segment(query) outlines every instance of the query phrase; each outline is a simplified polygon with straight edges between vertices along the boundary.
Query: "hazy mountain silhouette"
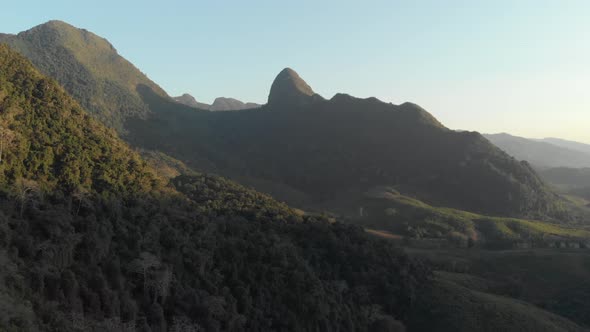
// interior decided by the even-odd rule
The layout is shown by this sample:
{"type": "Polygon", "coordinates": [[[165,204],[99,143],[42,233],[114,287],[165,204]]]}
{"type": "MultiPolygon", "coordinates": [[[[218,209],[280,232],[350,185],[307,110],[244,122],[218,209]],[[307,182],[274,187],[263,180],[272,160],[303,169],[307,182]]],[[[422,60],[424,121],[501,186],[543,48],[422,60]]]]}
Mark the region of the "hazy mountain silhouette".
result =
{"type": "Polygon", "coordinates": [[[580,151],[585,153],[590,154],[590,144],[582,143],[569,140],[566,140],[558,138],[543,138],[545,139],[541,139],[541,141],[547,142],[555,145],[567,148],[573,150],[580,151]]]}
{"type": "Polygon", "coordinates": [[[530,139],[504,134],[497,134],[483,135],[489,140],[497,146],[519,160],[525,160],[537,167],[541,168],[564,167],[576,168],[585,167],[590,167],[590,153],[584,152],[584,145],[580,143],[572,142],[565,144],[556,144],[553,142],[566,142],[554,139],[538,140],[530,139]],[[572,147],[579,146],[578,150],[572,147]]]}

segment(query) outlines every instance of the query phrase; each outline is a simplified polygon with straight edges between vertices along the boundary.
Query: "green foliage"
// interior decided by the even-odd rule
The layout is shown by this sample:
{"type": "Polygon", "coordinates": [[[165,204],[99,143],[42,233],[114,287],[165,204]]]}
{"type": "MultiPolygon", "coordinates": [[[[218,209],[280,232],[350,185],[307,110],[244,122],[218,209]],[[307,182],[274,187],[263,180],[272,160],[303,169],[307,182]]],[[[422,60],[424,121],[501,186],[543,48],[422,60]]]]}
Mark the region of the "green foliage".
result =
{"type": "Polygon", "coordinates": [[[162,96],[167,97],[165,92],[125,59],[119,56],[111,44],[104,39],[88,31],[76,28],[60,21],[51,21],[17,35],[6,35],[0,36],[0,42],[5,42],[25,56],[43,73],[56,80],[87,110],[104,123],[120,132],[124,132],[124,122],[127,117],[134,116],[144,116],[149,112],[149,108],[141,99],[136,90],[140,84],[148,86],[162,96]]]}
{"type": "Polygon", "coordinates": [[[368,228],[382,230],[412,238],[444,238],[449,240],[452,244],[460,246],[469,246],[468,240],[473,244],[490,248],[510,248],[522,242],[530,243],[531,246],[546,247],[561,241],[573,241],[577,243],[586,243],[590,238],[590,231],[583,228],[532,220],[496,217],[491,217],[449,208],[431,206],[421,201],[391,191],[386,188],[382,188],[371,191],[360,201],[347,203],[356,206],[363,206],[365,217],[352,218],[350,221],[368,228]]]}
{"type": "Polygon", "coordinates": [[[0,121],[4,135],[2,137],[4,146],[2,160],[0,164],[0,185],[9,186],[21,177],[39,182],[43,189],[48,191],[59,190],[67,194],[72,193],[76,188],[81,187],[97,192],[124,193],[142,192],[157,186],[157,178],[141,158],[117,138],[113,131],[107,129],[92,118],[52,80],[43,77],[34,69],[30,63],[4,45],[0,45],[0,91],[4,97],[0,102],[0,121]]]}
{"type": "Polygon", "coordinates": [[[399,327],[407,321],[419,288],[429,283],[430,271],[420,263],[412,260],[389,242],[369,238],[361,228],[303,215],[268,197],[215,176],[197,175],[175,177],[166,188],[150,168],[112,132],[88,116],[55,82],[40,75],[29,62],[6,46],[0,45],[0,120],[11,141],[5,148],[1,165],[0,212],[0,324],[1,331],[108,331],[133,329],[159,331],[182,327],[211,331],[304,331],[315,330],[366,331],[379,321],[399,327]]]}

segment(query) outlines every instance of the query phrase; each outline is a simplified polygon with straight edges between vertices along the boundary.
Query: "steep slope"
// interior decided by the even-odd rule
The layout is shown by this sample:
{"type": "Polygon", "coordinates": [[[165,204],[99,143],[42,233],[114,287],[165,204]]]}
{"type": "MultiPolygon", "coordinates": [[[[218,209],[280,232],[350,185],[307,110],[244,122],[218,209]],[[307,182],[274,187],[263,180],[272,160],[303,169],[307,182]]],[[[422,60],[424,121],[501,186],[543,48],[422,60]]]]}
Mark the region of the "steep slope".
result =
{"type": "Polygon", "coordinates": [[[540,168],[565,167],[575,168],[586,167],[590,167],[590,153],[583,152],[582,150],[576,150],[568,147],[557,145],[547,141],[541,141],[514,136],[507,134],[493,134],[484,136],[497,146],[519,160],[526,160],[534,166],[540,168]]]}
{"type": "Polygon", "coordinates": [[[148,88],[163,98],[168,98],[166,93],[129,62],[119,55],[114,47],[106,40],[84,29],[79,29],[60,21],[50,21],[46,23],[15,35],[8,35],[0,36],[0,42],[8,43],[12,47],[28,58],[41,72],[55,79],[86,109],[107,125],[116,128],[119,132],[124,130],[123,124],[126,118],[146,115],[150,110],[137,91],[138,87],[143,86],[148,88]]]}
{"type": "Polygon", "coordinates": [[[275,107],[281,109],[295,109],[307,106],[314,102],[314,100],[322,100],[323,98],[316,94],[312,89],[295,71],[290,68],[286,68],[280,72],[272,84],[268,100],[268,105],[271,107],[275,107]]]}
{"type": "Polygon", "coordinates": [[[36,71],[28,61],[17,55],[5,45],[0,45],[0,125],[2,129],[1,140],[1,169],[4,175],[1,182],[7,185],[14,184],[16,180],[24,178],[36,181],[43,189],[51,191],[59,190],[66,194],[70,194],[77,190],[87,190],[126,193],[148,191],[156,185],[157,179],[141,159],[116,137],[115,133],[94,120],[52,80],[44,77],[36,71]]]}
{"type": "Polygon", "coordinates": [[[0,167],[0,331],[195,331],[342,330],[366,331],[373,322],[381,318],[400,322],[408,319],[413,295],[420,286],[429,284],[429,271],[387,243],[372,240],[359,228],[301,215],[267,196],[217,177],[200,175],[176,177],[167,188],[143,161],[108,129],[89,116],[54,80],[43,77],[24,57],[0,44],[0,110],[2,153],[0,167]]]}
{"type": "Polygon", "coordinates": [[[128,126],[135,136],[134,144],[163,151],[197,168],[219,173],[255,187],[298,206],[324,208],[323,202],[334,200],[339,195],[352,192],[360,195],[375,185],[390,185],[407,195],[412,195],[433,204],[453,207],[495,215],[542,217],[559,215],[559,207],[556,203],[556,196],[549,191],[528,164],[516,161],[477,133],[450,131],[420,107],[410,103],[395,105],[384,103],[374,98],[361,99],[339,94],[328,100],[321,99],[292,69],[286,69],[278,75],[272,86],[268,104],[258,110],[216,113],[191,111],[177,107],[154,95],[145,94],[144,98],[156,108],[168,110],[146,120],[133,121],[128,126]],[[302,193],[293,198],[295,192],[302,193]]]}

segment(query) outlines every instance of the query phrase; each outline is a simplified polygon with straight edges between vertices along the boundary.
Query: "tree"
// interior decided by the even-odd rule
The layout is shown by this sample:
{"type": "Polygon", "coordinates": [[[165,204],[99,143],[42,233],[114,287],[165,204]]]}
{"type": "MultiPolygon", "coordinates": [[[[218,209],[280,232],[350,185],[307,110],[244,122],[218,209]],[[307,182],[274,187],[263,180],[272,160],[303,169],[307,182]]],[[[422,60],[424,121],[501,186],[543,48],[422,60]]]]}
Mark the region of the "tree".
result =
{"type": "Polygon", "coordinates": [[[20,204],[19,215],[22,219],[26,204],[30,201],[41,192],[38,184],[34,181],[29,179],[19,178],[15,182],[13,195],[20,204]]]}
{"type": "Polygon", "coordinates": [[[174,278],[174,275],[171,268],[164,266],[163,268],[153,272],[152,274],[146,277],[149,279],[149,288],[152,289],[154,294],[153,303],[156,303],[157,299],[161,296],[163,302],[165,301],[167,296],[168,296],[171,284],[174,278]]]}
{"type": "Polygon", "coordinates": [[[77,216],[82,205],[88,202],[88,200],[91,195],[90,191],[84,187],[82,186],[77,186],[73,192],[72,193],[72,198],[77,201],[77,206],[75,211],[75,215],[77,216]]]}
{"type": "Polygon", "coordinates": [[[142,252],[139,258],[132,261],[131,264],[131,270],[141,275],[143,279],[144,285],[143,284],[144,291],[147,295],[149,273],[150,269],[160,266],[160,260],[154,255],[148,252],[142,252]]]}

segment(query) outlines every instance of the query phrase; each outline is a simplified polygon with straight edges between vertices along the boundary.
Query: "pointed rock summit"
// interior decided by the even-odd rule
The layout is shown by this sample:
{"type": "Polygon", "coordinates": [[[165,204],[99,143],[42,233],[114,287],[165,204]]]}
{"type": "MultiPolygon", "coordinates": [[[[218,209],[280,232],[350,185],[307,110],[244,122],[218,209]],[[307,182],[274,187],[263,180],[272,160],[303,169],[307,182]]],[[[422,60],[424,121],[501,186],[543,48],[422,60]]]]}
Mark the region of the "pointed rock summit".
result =
{"type": "Polygon", "coordinates": [[[280,72],[272,84],[268,100],[268,104],[271,106],[278,106],[284,108],[293,108],[305,106],[310,104],[315,100],[321,97],[315,93],[309,85],[291,68],[286,68],[280,72]]]}

